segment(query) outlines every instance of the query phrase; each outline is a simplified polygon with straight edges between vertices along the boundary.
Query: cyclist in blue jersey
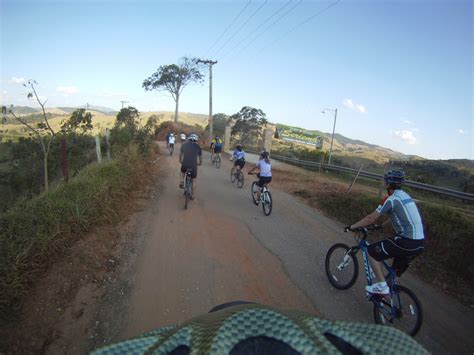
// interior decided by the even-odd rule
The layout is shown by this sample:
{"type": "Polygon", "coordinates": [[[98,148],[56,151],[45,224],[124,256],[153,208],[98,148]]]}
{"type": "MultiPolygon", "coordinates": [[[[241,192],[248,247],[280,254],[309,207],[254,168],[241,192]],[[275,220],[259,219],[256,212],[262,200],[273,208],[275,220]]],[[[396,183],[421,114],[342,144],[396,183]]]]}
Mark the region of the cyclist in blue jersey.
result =
{"type": "Polygon", "coordinates": [[[211,142],[210,149],[211,147],[211,161],[215,160],[214,159],[215,154],[217,154],[220,158],[220,154],[222,150],[222,141],[219,136],[216,135],[214,139],[211,142]]]}
{"type": "Polygon", "coordinates": [[[245,164],[245,152],[244,152],[241,144],[239,142],[236,146],[236,147],[230,160],[234,160],[234,166],[236,167],[237,171],[237,172],[243,168],[245,164]]]}
{"type": "MultiPolygon", "coordinates": [[[[420,254],[424,249],[424,236],[422,220],[416,205],[412,198],[404,191],[400,188],[405,180],[404,171],[390,170],[384,175],[384,179],[388,195],[382,202],[375,211],[368,215],[358,222],[347,227],[345,231],[367,226],[374,223],[381,215],[389,217],[396,234],[394,238],[386,239],[370,244],[368,248],[372,267],[376,277],[374,284],[366,287],[366,289],[369,293],[380,294],[388,294],[389,290],[383,274],[382,268],[379,262],[390,258],[394,258],[394,263],[399,265],[406,262],[407,257],[413,257],[420,254]]],[[[408,267],[407,263],[403,267],[408,267]]]]}

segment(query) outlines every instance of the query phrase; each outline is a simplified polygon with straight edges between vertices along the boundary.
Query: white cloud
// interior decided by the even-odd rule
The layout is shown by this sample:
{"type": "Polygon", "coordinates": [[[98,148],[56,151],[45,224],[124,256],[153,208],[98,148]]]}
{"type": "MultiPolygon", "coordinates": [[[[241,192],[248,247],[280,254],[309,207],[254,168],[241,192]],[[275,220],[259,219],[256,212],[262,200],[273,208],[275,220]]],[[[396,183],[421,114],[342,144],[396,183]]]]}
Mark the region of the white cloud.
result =
{"type": "Polygon", "coordinates": [[[27,81],[23,78],[12,77],[9,81],[10,84],[22,84],[26,82],[27,81]]]}
{"type": "Polygon", "coordinates": [[[460,128],[459,130],[458,128],[458,132],[463,135],[468,133],[469,132],[460,128]]]}
{"type": "Polygon", "coordinates": [[[366,113],[367,111],[364,105],[363,105],[359,103],[354,103],[352,99],[344,99],[342,103],[344,107],[360,113],[366,113]]]}
{"type": "Polygon", "coordinates": [[[61,93],[69,95],[70,94],[75,94],[79,92],[79,90],[77,87],[73,86],[58,86],[55,90],[61,93]]]}
{"type": "Polygon", "coordinates": [[[407,130],[403,130],[401,131],[394,131],[393,134],[395,137],[406,142],[408,144],[413,145],[417,143],[417,139],[416,138],[413,134],[413,131],[407,130]]]}

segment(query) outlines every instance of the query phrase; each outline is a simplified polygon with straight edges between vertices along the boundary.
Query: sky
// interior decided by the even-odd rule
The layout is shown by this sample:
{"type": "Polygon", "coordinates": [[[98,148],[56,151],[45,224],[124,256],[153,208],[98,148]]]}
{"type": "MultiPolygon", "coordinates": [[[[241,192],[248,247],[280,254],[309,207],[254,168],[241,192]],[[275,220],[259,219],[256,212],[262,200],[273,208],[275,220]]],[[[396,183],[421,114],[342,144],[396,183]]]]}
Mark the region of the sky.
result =
{"type": "MultiPolygon", "coordinates": [[[[26,97],[28,91],[21,85],[28,79],[37,80],[37,91],[48,107],[96,105],[120,109],[122,100],[142,111],[174,111],[175,103],[169,94],[143,91],[142,82],[163,65],[179,63],[183,55],[218,61],[213,67],[213,113],[235,114],[245,105],[262,109],[270,122],[287,124],[332,133],[335,108],[337,112],[335,132],[350,138],[430,159],[474,158],[473,119],[473,2],[458,0],[434,1],[422,0],[346,0],[320,1],[300,0],[220,1],[66,0],[0,0],[1,57],[0,100],[2,104],[39,106],[26,97]]],[[[209,114],[209,78],[206,70],[206,81],[186,86],[180,99],[180,112],[209,114]]]]}

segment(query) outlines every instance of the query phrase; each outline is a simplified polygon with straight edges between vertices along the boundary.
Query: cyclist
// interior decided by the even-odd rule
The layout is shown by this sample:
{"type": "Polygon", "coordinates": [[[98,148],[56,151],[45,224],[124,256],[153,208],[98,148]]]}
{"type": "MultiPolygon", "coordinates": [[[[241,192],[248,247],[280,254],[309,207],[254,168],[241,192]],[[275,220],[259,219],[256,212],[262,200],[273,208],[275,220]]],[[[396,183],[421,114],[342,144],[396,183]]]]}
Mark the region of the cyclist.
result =
{"type": "Polygon", "coordinates": [[[261,152],[259,160],[253,168],[251,168],[248,174],[251,174],[254,170],[259,169],[257,176],[259,178],[258,185],[261,188],[257,190],[257,201],[260,201],[261,189],[272,181],[272,165],[269,159],[269,153],[265,150],[261,152]]]}
{"type": "Polygon", "coordinates": [[[187,141],[186,140],[186,135],[183,133],[181,133],[180,136],[181,142],[187,141]]]}
{"type": "Polygon", "coordinates": [[[172,132],[169,136],[168,141],[168,145],[170,149],[174,149],[175,139],[176,139],[173,133],[172,132]]]}
{"type": "Polygon", "coordinates": [[[220,154],[222,150],[222,141],[217,134],[214,139],[211,142],[210,149],[211,147],[211,161],[214,161],[214,154],[217,154],[220,158],[220,154]]]}
{"type": "Polygon", "coordinates": [[[117,354],[143,354],[148,353],[171,354],[317,354],[358,354],[381,353],[429,354],[426,349],[410,336],[390,327],[385,327],[364,323],[344,321],[328,321],[310,313],[294,310],[284,310],[248,302],[234,301],[214,307],[211,311],[179,324],[168,325],[124,341],[93,350],[92,355],[117,354]]]}
{"type": "MultiPolygon", "coordinates": [[[[345,231],[367,226],[373,223],[382,215],[389,217],[396,234],[393,239],[386,239],[373,243],[368,246],[368,252],[370,256],[371,264],[376,277],[374,284],[365,287],[369,293],[380,294],[388,294],[389,290],[383,274],[382,267],[379,262],[390,258],[394,258],[393,265],[406,263],[404,267],[408,266],[406,259],[407,257],[419,255],[424,249],[424,237],[422,220],[414,200],[400,188],[405,180],[405,175],[403,171],[391,170],[384,175],[384,180],[388,194],[375,211],[365,217],[356,223],[346,227],[345,231]]],[[[387,220],[384,225],[389,221],[387,220]]]]}
{"type": "Polygon", "coordinates": [[[169,131],[166,136],[166,147],[169,148],[169,139],[171,135],[171,131],[169,131]]]}
{"type": "Polygon", "coordinates": [[[184,175],[187,169],[191,169],[192,187],[192,195],[189,199],[193,200],[196,193],[196,185],[195,180],[197,176],[197,165],[202,165],[202,152],[201,147],[197,144],[198,140],[198,136],[195,134],[191,134],[188,138],[188,142],[181,145],[179,160],[181,164],[181,179],[179,187],[184,188],[184,175]]]}
{"type": "Polygon", "coordinates": [[[243,150],[242,146],[239,142],[236,146],[232,156],[231,156],[230,160],[234,160],[234,166],[237,168],[236,175],[237,176],[239,170],[243,169],[243,168],[245,164],[245,153],[243,150]]]}

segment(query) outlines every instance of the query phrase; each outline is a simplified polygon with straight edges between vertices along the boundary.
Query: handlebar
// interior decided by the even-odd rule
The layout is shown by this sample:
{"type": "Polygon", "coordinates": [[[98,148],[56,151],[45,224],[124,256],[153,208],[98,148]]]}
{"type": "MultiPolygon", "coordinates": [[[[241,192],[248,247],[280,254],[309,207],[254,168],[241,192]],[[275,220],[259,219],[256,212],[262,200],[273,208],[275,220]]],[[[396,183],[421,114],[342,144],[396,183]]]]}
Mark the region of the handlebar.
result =
{"type": "Polygon", "coordinates": [[[382,228],[382,226],[377,224],[372,224],[364,227],[360,227],[353,229],[350,228],[350,226],[345,227],[344,231],[346,232],[349,231],[362,233],[366,238],[368,236],[368,232],[371,231],[381,230],[382,228]]]}

